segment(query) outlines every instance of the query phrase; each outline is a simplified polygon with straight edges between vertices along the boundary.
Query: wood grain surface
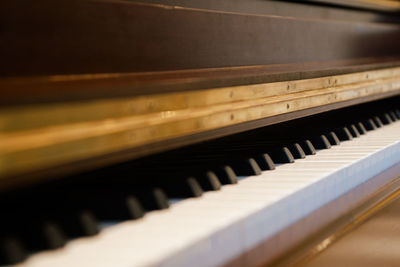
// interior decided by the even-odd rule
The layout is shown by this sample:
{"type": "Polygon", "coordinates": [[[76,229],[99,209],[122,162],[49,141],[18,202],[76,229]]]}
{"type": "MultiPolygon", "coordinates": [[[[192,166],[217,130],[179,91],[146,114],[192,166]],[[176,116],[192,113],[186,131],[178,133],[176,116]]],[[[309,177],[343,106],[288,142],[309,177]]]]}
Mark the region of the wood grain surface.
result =
{"type": "Polygon", "coordinates": [[[138,96],[144,96],[174,92],[181,92],[255,84],[299,80],[346,74],[388,68],[400,67],[400,57],[384,57],[382,58],[369,58],[345,60],[337,60],[325,62],[316,62],[285,64],[280,64],[218,68],[195,69],[176,71],[167,71],[136,73],[102,73],[86,74],[15,77],[0,78],[1,95],[0,100],[0,107],[47,103],[53,103],[116,98],[138,96]]]}

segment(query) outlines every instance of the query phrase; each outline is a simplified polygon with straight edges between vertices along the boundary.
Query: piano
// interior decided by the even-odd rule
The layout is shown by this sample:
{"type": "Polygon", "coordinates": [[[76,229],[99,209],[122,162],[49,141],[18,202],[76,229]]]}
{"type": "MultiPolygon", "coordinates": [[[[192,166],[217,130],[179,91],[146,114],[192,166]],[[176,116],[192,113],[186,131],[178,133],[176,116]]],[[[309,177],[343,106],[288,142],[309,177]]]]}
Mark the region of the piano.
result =
{"type": "Polygon", "coordinates": [[[166,0],[82,0],[39,1],[5,0],[0,11],[0,189],[1,222],[0,237],[0,265],[31,267],[79,266],[253,266],[307,264],[310,258],[328,248],[346,231],[398,197],[400,185],[400,3],[396,1],[352,1],[166,0]]]}

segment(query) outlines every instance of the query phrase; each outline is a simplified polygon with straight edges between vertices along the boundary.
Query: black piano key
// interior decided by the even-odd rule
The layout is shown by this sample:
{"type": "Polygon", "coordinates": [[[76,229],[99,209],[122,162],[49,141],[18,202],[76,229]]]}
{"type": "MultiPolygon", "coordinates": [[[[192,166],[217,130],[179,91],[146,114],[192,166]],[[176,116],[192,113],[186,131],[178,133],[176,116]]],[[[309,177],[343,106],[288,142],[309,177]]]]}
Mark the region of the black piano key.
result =
{"type": "Polygon", "coordinates": [[[394,111],[391,111],[388,113],[393,122],[398,120],[398,119],[394,111]]]}
{"type": "MultiPolygon", "coordinates": [[[[42,244],[45,249],[56,249],[62,247],[66,244],[67,240],[67,238],[65,234],[61,228],[60,225],[55,222],[51,221],[45,221],[39,226],[40,228],[40,232],[39,232],[42,236],[40,237],[42,244]]],[[[36,242],[35,240],[31,240],[31,242],[36,242]]]]}
{"type": "Polygon", "coordinates": [[[100,226],[95,216],[92,212],[87,210],[75,211],[70,210],[65,212],[62,216],[57,216],[57,220],[60,224],[65,232],[69,237],[92,236],[98,234],[100,230],[100,226]]]}
{"type": "Polygon", "coordinates": [[[364,121],[363,120],[363,125],[364,125],[367,131],[369,131],[374,130],[378,128],[373,119],[368,119],[364,121]]]}
{"type": "Polygon", "coordinates": [[[217,169],[215,172],[219,180],[222,185],[231,184],[235,184],[238,182],[236,174],[233,169],[229,166],[223,166],[223,167],[217,169]]]}
{"type": "Polygon", "coordinates": [[[169,208],[169,201],[165,191],[158,187],[153,187],[147,186],[149,187],[139,187],[131,192],[135,191],[133,194],[139,201],[143,208],[148,211],[165,209],[169,208]]]}
{"type": "Polygon", "coordinates": [[[298,143],[294,143],[288,147],[294,158],[295,159],[301,159],[306,157],[306,155],[302,148],[298,143]]]}
{"type": "Polygon", "coordinates": [[[400,110],[399,109],[395,109],[394,112],[394,114],[398,117],[396,118],[400,119],[400,110]]]}
{"type": "Polygon", "coordinates": [[[331,145],[329,141],[325,135],[321,135],[312,138],[311,141],[313,145],[316,149],[327,149],[331,148],[331,145]]]}
{"type": "Polygon", "coordinates": [[[257,163],[253,158],[250,158],[248,159],[235,162],[232,166],[234,170],[235,173],[239,176],[245,176],[260,175],[262,172],[261,168],[259,167],[257,163]]]}
{"type": "Polygon", "coordinates": [[[165,188],[166,192],[168,196],[168,197],[177,198],[185,198],[198,197],[202,196],[203,192],[203,190],[197,180],[193,177],[186,177],[184,178],[180,178],[171,180],[167,182],[166,181],[165,188]]]}
{"type": "Polygon", "coordinates": [[[136,197],[132,195],[106,195],[102,196],[101,194],[96,196],[90,197],[89,202],[85,208],[92,211],[99,220],[109,221],[120,220],[124,220],[137,219],[143,217],[145,213],[144,208],[136,197]]]}
{"type": "Polygon", "coordinates": [[[354,139],[347,127],[341,127],[334,130],[335,133],[339,139],[341,141],[345,141],[354,139]]]}
{"type": "Polygon", "coordinates": [[[274,163],[294,163],[294,161],[295,161],[293,156],[289,149],[286,147],[282,147],[282,148],[270,150],[269,154],[274,163]]]}
{"type": "Polygon", "coordinates": [[[203,192],[202,188],[194,177],[190,177],[186,179],[185,178],[184,183],[182,183],[183,188],[186,192],[186,195],[190,197],[198,197],[202,196],[203,192]]]}
{"type": "Polygon", "coordinates": [[[169,207],[169,202],[168,198],[166,194],[162,189],[157,187],[151,190],[152,199],[154,200],[154,209],[160,209],[158,210],[170,208],[169,207]]]}
{"type": "Polygon", "coordinates": [[[264,153],[256,156],[255,159],[259,166],[261,170],[273,170],[275,169],[275,165],[273,161],[270,156],[266,153],[264,153]]]}
{"type": "Polygon", "coordinates": [[[330,132],[325,135],[331,145],[340,145],[340,141],[336,134],[335,133],[331,131],[332,132],[330,132]]]}
{"type": "Polygon", "coordinates": [[[85,211],[80,211],[77,216],[80,228],[80,231],[81,235],[86,236],[92,236],[98,234],[100,230],[100,227],[98,222],[93,213],[89,211],[83,210],[85,211]]]}
{"type": "Polygon", "coordinates": [[[377,127],[377,128],[381,128],[383,125],[382,121],[381,120],[378,116],[375,116],[372,118],[374,122],[377,127]]]}
{"type": "Polygon", "coordinates": [[[220,190],[221,188],[221,184],[218,178],[215,173],[211,171],[208,171],[202,175],[196,176],[197,180],[204,191],[213,191],[220,190]]]}
{"type": "Polygon", "coordinates": [[[0,265],[11,264],[15,264],[19,263],[23,261],[27,258],[28,255],[26,250],[23,245],[20,239],[14,236],[5,236],[1,238],[0,239],[0,265]]]}
{"type": "MultiPolygon", "coordinates": [[[[130,176],[125,174],[121,176],[113,177],[111,179],[107,179],[98,184],[98,193],[94,188],[94,193],[97,198],[110,198],[110,205],[116,205],[123,209],[120,214],[128,214],[129,209],[126,205],[128,198],[132,197],[137,204],[144,210],[150,211],[153,210],[165,209],[169,207],[169,201],[167,195],[159,185],[159,182],[154,179],[148,178],[145,184],[138,183],[130,176]]],[[[157,172],[151,174],[155,176],[166,175],[157,172]]],[[[135,214],[132,219],[136,218],[135,214]]],[[[130,199],[129,203],[133,201],[130,199]]],[[[166,179],[170,178],[163,178],[166,179]]]]}
{"type": "Polygon", "coordinates": [[[37,251],[48,249],[54,249],[59,248],[65,245],[67,241],[67,235],[61,225],[54,216],[54,212],[50,208],[54,204],[58,204],[56,200],[52,200],[44,202],[40,202],[45,199],[43,194],[42,196],[38,195],[36,199],[23,199],[17,208],[17,212],[19,213],[15,214],[14,223],[11,227],[13,232],[20,237],[25,246],[28,250],[37,251]]]}
{"type": "Polygon", "coordinates": [[[393,123],[395,120],[393,120],[389,112],[387,112],[383,114],[383,116],[389,123],[393,123]]]}
{"type": "Polygon", "coordinates": [[[299,143],[303,150],[306,155],[315,155],[316,153],[315,149],[312,143],[308,140],[304,140],[299,143]]]}
{"type": "Polygon", "coordinates": [[[349,131],[353,137],[354,138],[360,137],[360,133],[359,132],[354,124],[352,124],[348,127],[347,127],[349,131]]]}
{"type": "Polygon", "coordinates": [[[128,216],[129,214],[128,219],[137,219],[142,218],[145,214],[143,207],[137,199],[137,198],[131,195],[124,197],[124,203],[121,204],[125,205],[122,207],[124,212],[126,209],[128,216]]]}
{"type": "Polygon", "coordinates": [[[389,113],[385,113],[383,114],[379,117],[384,125],[387,125],[393,123],[393,122],[389,115],[387,114],[389,113]]]}
{"type": "Polygon", "coordinates": [[[361,122],[359,122],[355,124],[356,127],[360,134],[363,135],[367,133],[367,131],[363,123],[361,122]]]}

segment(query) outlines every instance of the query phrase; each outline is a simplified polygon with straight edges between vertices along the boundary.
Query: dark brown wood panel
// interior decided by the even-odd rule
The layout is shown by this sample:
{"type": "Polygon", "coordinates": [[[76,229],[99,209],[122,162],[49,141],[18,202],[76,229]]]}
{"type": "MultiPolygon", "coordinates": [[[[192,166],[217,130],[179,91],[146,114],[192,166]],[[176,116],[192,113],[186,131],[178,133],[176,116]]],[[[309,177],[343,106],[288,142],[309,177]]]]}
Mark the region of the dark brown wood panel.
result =
{"type": "MultiPolygon", "coordinates": [[[[392,8],[389,13],[387,8],[383,10],[380,8],[371,8],[371,5],[365,6],[359,5],[364,2],[345,0],[342,4],[335,1],[331,1],[324,3],[313,1],[267,0],[200,0],[136,0],[147,3],[155,3],[167,5],[216,10],[231,12],[235,12],[257,14],[295,17],[300,18],[305,18],[329,20],[354,21],[363,22],[399,22],[400,18],[394,13],[392,8]]],[[[378,5],[372,5],[372,7],[376,7],[378,5]]]]}
{"type": "Polygon", "coordinates": [[[35,1],[7,0],[1,2],[0,17],[0,47],[2,62],[0,69],[0,76],[15,76],[61,74],[135,72],[227,67],[239,66],[281,64],[352,59],[371,57],[392,56],[400,53],[398,49],[400,43],[399,26],[386,24],[339,22],[246,14],[229,13],[217,11],[176,8],[167,6],[136,3],[131,1],[92,1],[62,0],[58,1],[42,0],[35,1]]]}

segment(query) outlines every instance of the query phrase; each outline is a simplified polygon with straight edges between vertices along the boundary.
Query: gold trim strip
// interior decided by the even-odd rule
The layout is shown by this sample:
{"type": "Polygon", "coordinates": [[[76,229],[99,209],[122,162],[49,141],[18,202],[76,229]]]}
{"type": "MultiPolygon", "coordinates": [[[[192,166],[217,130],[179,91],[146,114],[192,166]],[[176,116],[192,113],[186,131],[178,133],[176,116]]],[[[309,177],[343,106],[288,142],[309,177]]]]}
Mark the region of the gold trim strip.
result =
{"type": "Polygon", "coordinates": [[[0,133],[4,132],[17,131],[69,123],[75,123],[99,120],[111,118],[133,116],[160,112],[212,106],[227,103],[233,103],[239,101],[259,99],[275,96],[279,96],[313,90],[322,89],[336,88],[347,85],[366,82],[374,82],[381,79],[386,79],[400,76],[400,68],[389,68],[387,69],[310,79],[239,86],[235,86],[222,88],[174,93],[169,93],[135,97],[129,97],[107,100],[98,100],[82,102],[33,105],[29,105],[21,107],[10,107],[0,108],[0,133]]]}
{"type": "Polygon", "coordinates": [[[165,140],[287,113],[364,97],[374,96],[390,92],[400,92],[400,68],[386,69],[320,78],[213,89],[198,91],[162,94],[150,96],[68,103],[45,104],[22,107],[5,108],[0,110],[0,178],[98,156],[165,140]]]}

